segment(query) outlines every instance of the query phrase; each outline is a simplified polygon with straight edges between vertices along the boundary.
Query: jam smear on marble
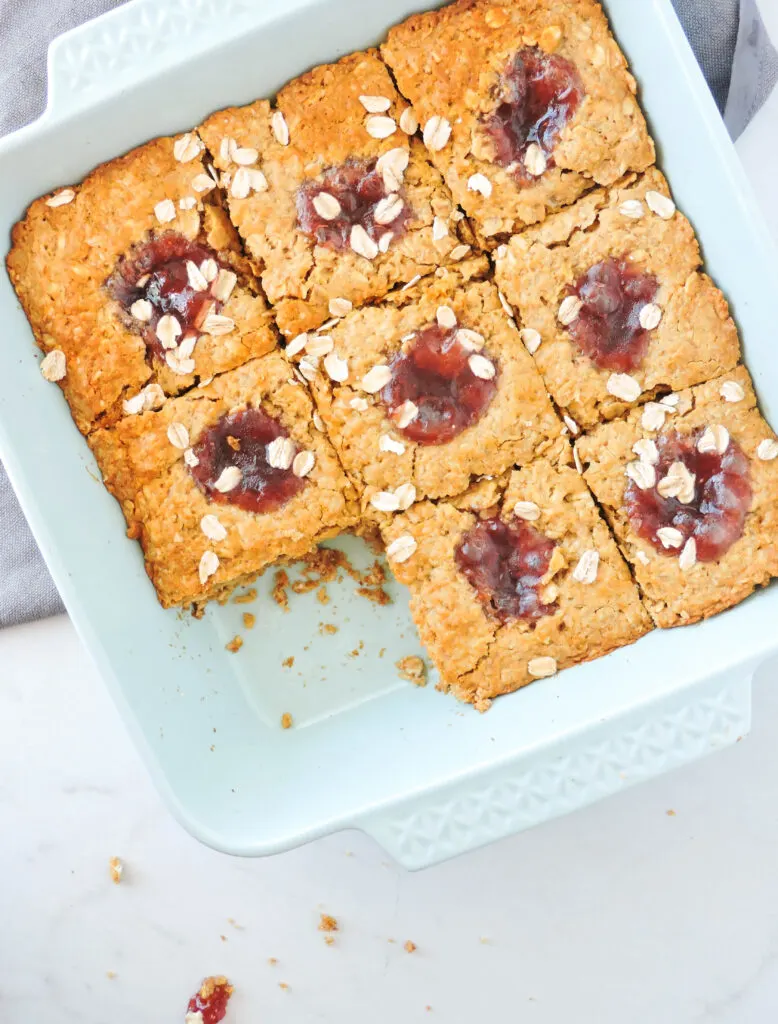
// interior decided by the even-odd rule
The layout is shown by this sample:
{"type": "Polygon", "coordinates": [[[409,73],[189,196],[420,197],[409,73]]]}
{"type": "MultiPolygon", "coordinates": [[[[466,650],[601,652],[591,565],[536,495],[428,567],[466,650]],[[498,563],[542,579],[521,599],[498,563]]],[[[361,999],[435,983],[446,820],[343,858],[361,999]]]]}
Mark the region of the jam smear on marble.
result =
{"type": "Polygon", "coordinates": [[[352,227],[360,224],[377,245],[385,234],[391,233],[392,241],[401,236],[411,213],[401,191],[396,193],[403,204],[397,216],[387,223],[378,224],[375,219],[377,205],[389,196],[381,173],[376,170],[376,161],[350,160],[339,166],[328,168],[319,179],[307,181],[299,188],[296,201],[299,228],[319,245],[341,251],[349,249],[352,227]],[[317,211],[314,200],[322,195],[336,199],[340,211],[334,216],[327,218],[317,211]]]}
{"type": "Polygon", "coordinates": [[[567,326],[568,333],[587,357],[599,367],[617,372],[627,373],[641,366],[650,342],[651,332],[640,325],[640,313],[643,307],[654,302],[659,286],[656,276],[641,271],[624,258],[610,258],[591,267],[567,293],[581,299],[583,305],[576,319],[567,326]]]}
{"type": "Polygon", "coordinates": [[[210,499],[219,503],[231,504],[251,512],[266,513],[278,510],[305,487],[305,479],[295,475],[291,468],[282,469],[271,466],[268,460],[267,446],[276,439],[289,436],[286,429],[276,420],[260,409],[248,408],[224,415],[217,423],[205,430],[193,450],[199,464],[189,467],[193,478],[210,499]],[[232,489],[221,491],[214,486],[228,467],[237,467],[241,474],[239,483],[232,489]]]}
{"type": "Polygon", "coordinates": [[[511,169],[517,178],[524,183],[536,180],[526,169],[524,161],[529,146],[534,143],[541,149],[549,168],[554,166],[552,153],[562,130],[576,112],[585,94],[583,83],[575,65],[561,56],[545,53],[537,47],[526,47],[518,51],[502,77],[498,105],[485,122],[486,130],[495,147],[495,162],[511,169]]]}
{"type": "Polygon", "coordinates": [[[205,978],[198,991],[189,1001],[186,1014],[195,1014],[199,1012],[202,1016],[203,1024],[219,1024],[225,1017],[228,1003],[233,991],[233,987],[228,981],[226,977],[218,976],[205,978]]]}
{"type": "Polygon", "coordinates": [[[455,558],[459,569],[477,593],[479,601],[502,623],[517,619],[533,622],[556,611],[556,605],[544,605],[539,594],[543,586],[542,580],[548,570],[555,543],[522,520],[516,519],[507,522],[495,517],[480,521],[463,536],[455,552],[455,558]]]}
{"type": "Polygon", "coordinates": [[[156,334],[156,327],[163,315],[172,315],[177,319],[182,331],[179,342],[189,334],[196,332],[207,314],[221,312],[223,304],[215,299],[208,289],[198,290],[190,285],[187,264],[192,261],[199,269],[205,260],[213,260],[222,268],[217,253],[208,246],[194,242],[175,232],[166,232],[135,246],[128,255],[120,259],[113,273],[106,282],[107,291],[121,306],[131,327],[141,332],[150,354],[164,362],[165,351],[156,334]],[[139,300],[148,300],[151,306],[151,318],[144,321],[133,316],[130,309],[139,300]]]}
{"type": "MultiPolygon", "coordinates": [[[[475,352],[457,338],[458,327],[447,329],[435,324],[420,330],[403,350],[388,363],[393,377],[380,393],[380,398],[395,421],[398,432],[410,440],[423,445],[440,445],[448,442],[478,421],[488,408],[497,389],[497,375],[488,381],[472,373],[468,360],[475,352]],[[404,427],[397,422],[405,402],[412,402],[418,409],[417,415],[404,427]]],[[[485,348],[479,354],[489,359],[485,348]]]]}
{"type": "Polygon", "coordinates": [[[746,516],[751,504],[752,492],[748,457],[732,438],[723,454],[712,452],[700,453],[696,447],[702,434],[701,429],[687,436],[672,431],[658,439],[659,460],[655,467],[657,484],[665,477],[670,466],[681,461],[695,478],[694,497],[690,503],[683,503],[676,498],[663,498],[656,486],[642,491],[630,478],[625,491],[625,507],[632,528],[662,554],[677,557],[686,541],[693,537],[696,543],[697,560],[705,562],[720,559],[742,535],[746,516]],[[666,548],[656,533],[662,527],[676,528],[683,537],[683,544],[675,548],[666,548]]]}

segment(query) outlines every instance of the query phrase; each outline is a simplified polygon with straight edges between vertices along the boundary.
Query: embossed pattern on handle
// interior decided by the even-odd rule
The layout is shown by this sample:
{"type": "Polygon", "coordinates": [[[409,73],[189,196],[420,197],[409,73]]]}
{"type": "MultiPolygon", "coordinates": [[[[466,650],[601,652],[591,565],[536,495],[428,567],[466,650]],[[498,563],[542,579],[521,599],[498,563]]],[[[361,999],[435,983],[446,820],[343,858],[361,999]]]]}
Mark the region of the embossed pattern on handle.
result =
{"type": "Polygon", "coordinates": [[[133,0],[126,4],[68,32],[52,41],[48,54],[49,100],[46,113],[47,118],[59,118],[70,115],[148,76],[155,66],[165,69],[189,59],[221,42],[237,36],[250,25],[266,18],[270,5],[263,0],[166,0],[133,0]]]}
{"type": "Polygon", "coordinates": [[[466,783],[459,782],[359,822],[358,826],[373,838],[403,866],[411,870],[426,867],[568,813],[734,743],[749,731],[751,718],[751,675],[694,691],[685,702],[662,703],[653,713],[644,712],[638,725],[626,726],[620,719],[606,724],[591,734],[545,750],[536,757],[498,768],[466,783]]]}

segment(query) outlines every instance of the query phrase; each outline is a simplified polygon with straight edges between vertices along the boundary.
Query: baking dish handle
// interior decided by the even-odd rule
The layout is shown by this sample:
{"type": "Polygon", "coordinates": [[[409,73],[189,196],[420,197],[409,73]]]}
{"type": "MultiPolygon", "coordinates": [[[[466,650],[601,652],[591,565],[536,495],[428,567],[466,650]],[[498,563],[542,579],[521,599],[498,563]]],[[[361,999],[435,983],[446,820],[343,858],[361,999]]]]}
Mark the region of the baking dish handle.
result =
{"type": "Polygon", "coordinates": [[[521,767],[512,762],[466,780],[458,779],[447,785],[374,813],[354,824],[377,841],[399,864],[410,870],[427,867],[573,811],[737,742],[750,731],[752,670],[726,678],[717,677],[663,699],[650,706],[601,723],[597,729],[585,731],[545,747],[521,760],[521,767]]]}
{"type": "MultiPolygon", "coordinates": [[[[130,0],[126,4],[72,29],[51,41],[48,52],[48,102],[44,117],[49,121],[64,120],[150,76],[155,68],[166,71],[212,49],[216,45],[239,37],[254,25],[267,20],[276,0],[167,0],[163,5],[156,0],[130,0]]],[[[291,8],[298,0],[287,0],[291,8]]]]}

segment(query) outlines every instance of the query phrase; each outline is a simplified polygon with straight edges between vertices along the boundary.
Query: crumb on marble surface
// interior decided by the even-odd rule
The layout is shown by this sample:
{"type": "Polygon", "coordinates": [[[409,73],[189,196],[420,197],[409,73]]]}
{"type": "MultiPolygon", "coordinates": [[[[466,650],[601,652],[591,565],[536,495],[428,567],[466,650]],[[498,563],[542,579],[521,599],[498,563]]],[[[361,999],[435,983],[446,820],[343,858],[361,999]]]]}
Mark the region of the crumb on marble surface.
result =
{"type": "Polygon", "coordinates": [[[209,976],[204,979],[195,995],[190,999],[187,1007],[186,1024],[218,1024],[224,1019],[227,1009],[227,1005],[234,991],[233,987],[225,976],[209,976]]]}
{"type": "Polygon", "coordinates": [[[123,861],[118,856],[112,856],[109,861],[109,870],[111,881],[115,884],[119,884],[122,880],[124,869],[123,861]]]}

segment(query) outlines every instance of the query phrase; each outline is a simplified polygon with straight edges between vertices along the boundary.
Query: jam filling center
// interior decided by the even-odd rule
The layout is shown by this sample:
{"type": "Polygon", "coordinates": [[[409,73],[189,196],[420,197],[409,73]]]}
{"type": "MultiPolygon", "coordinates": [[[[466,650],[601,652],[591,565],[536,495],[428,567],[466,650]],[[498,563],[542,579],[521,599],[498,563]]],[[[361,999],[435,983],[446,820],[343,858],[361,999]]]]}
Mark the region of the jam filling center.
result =
{"type": "Polygon", "coordinates": [[[219,313],[224,305],[211,294],[211,284],[220,269],[229,269],[220,263],[217,253],[208,246],[194,242],[175,232],[167,232],[135,246],[126,257],[122,257],[106,283],[107,291],[123,308],[128,325],[141,333],[151,355],[164,362],[166,349],[157,334],[157,327],[162,316],[173,316],[181,329],[169,347],[173,348],[189,335],[197,334],[206,315],[219,313]],[[192,264],[201,276],[189,269],[192,264]]]}
{"type": "Polygon", "coordinates": [[[520,181],[529,182],[538,177],[524,165],[528,149],[533,144],[539,148],[548,167],[554,167],[553,150],[564,127],[576,112],[585,94],[583,83],[575,65],[561,56],[545,53],[537,47],[526,47],[518,51],[502,77],[498,105],[485,123],[486,130],[494,145],[496,163],[511,169],[520,181]]]}
{"type": "Polygon", "coordinates": [[[405,350],[394,356],[388,365],[393,376],[379,394],[399,433],[420,445],[440,445],[448,442],[478,421],[489,407],[497,388],[497,373],[488,380],[476,375],[472,368],[476,356],[490,367],[495,367],[485,350],[478,352],[460,340],[457,326],[448,329],[436,324],[418,331],[405,350]]]}
{"type": "Polygon", "coordinates": [[[577,296],[583,304],[577,317],[567,327],[567,331],[582,351],[600,368],[626,373],[640,367],[650,343],[651,331],[644,329],[640,321],[641,309],[655,301],[659,286],[656,276],[642,272],[625,259],[610,258],[591,267],[567,293],[577,296]]]}
{"type": "Polygon", "coordinates": [[[295,475],[291,467],[292,458],[297,449],[292,446],[283,462],[288,462],[288,468],[279,468],[269,462],[268,447],[279,438],[288,439],[288,434],[283,425],[260,409],[250,408],[227,414],[204,432],[192,451],[199,462],[189,468],[193,478],[210,499],[219,503],[227,503],[255,513],[267,513],[279,509],[304,488],[305,480],[295,475]]]}
{"type": "Polygon", "coordinates": [[[463,536],[455,552],[455,559],[459,569],[477,593],[479,601],[502,623],[515,619],[533,622],[556,611],[556,605],[545,605],[541,599],[542,581],[548,570],[555,543],[522,520],[514,519],[507,523],[498,517],[480,521],[463,536]]]}
{"type": "Polygon", "coordinates": [[[752,495],[748,457],[732,438],[722,455],[715,451],[698,452],[697,445],[704,431],[698,430],[687,437],[672,432],[658,439],[659,460],[655,466],[657,486],[642,490],[630,478],[625,491],[625,508],[633,529],[662,554],[677,557],[687,540],[695,538],[697,561],[714,561],[722,557],[742,535],[746,516],[751,505],[752,495]],[[677,497],[662,497],[658,488],[672,466],[680,461],[694,477],[693,500],[684,503],[677,497]],[[681,537],[672,537],[672,545],[664,544],[658,531],[668,527],[678,531],[681,537]]]}
{"type": "Polygon", "coordinates": [[[352,248],[352,230],[359,226],[380,251],[385,251],[389,244],[403,233],[411,214],[402,191],[389,192],[374,160],[366,161],[350,160],[339,166],[328,168],[319,179],[306,181],[298,190],[296,203],[299,229],[315,240],[318,245],[341,251],[352,248]]]}

